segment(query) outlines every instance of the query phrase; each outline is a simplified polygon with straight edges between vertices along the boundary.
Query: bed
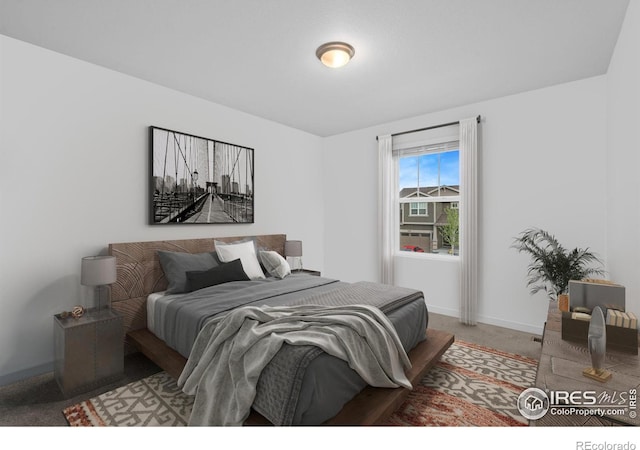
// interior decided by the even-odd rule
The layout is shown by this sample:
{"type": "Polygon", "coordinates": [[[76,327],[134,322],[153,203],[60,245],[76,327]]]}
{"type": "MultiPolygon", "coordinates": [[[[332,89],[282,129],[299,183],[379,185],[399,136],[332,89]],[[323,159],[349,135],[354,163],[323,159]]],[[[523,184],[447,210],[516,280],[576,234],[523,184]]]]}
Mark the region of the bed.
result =
{"type": "MultiPolygon", "coordinates": [[[[172,286],[158,256],[163,253],[188,254],[196,255],[215,251],[215,242],[222,248],[224,243],[252,242],[256,249],[283,254],[286,234],[165,241],[119,243],[109,244],[109,253],[117,258],[118,281],[111,287],[112,307],[124,316],[127,351],[140,351],[178,380],[185,367],[191,347],[198,334],[199,326],[233,308],[248,305],[290,305],[313,299],[332,303],[354,295],[364,302],[378,298],[378,290],[386,292],[387,299],[379,305],[395,327],[413,366],[405,373],[412,384],[418,382],[453,342],[452,334],[427,328],[428,315],[422,293],[397,292],[386,286],[373,283],[349,283],[317,276],[294,273],[283,278],[268,276],[259,280],[239,280],[195,290],[191,293],[167,294],[167,288],[172,286]],[[222,298],[228,299],[228,305],[205,313],[207,320],[193,316],[201,313],[205,293],[215,296],[217,305],[222,298]],[[185,313],[183,305],[194,303],[194,307],[185,313]],[[167,317],[174,321],[169,326],[167,317]]],[[[402,402],[410,390],[403,388],[375,388],[369,385],[343,361],[309,346],[289,346],[285,344],[260,377],[254,407],[245,424],[308,425],[373,425],[382,423],[402,402]],[[285,401],[292,403],[280,408],[273,403],[280,384],[291,377],[287,389],[296,391],[285,401]],[[295,354],[296,361],[306,361],[294,370],[285,362],[295,354]]]]}

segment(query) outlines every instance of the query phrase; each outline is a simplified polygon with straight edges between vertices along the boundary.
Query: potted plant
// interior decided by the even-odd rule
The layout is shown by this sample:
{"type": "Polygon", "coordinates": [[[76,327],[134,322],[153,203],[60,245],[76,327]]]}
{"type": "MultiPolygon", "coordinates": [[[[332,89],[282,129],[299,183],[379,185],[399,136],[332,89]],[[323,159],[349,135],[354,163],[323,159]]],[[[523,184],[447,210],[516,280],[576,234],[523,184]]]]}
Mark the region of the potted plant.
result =
{"type": "Polygon", "coordinates": [[[532,295],[544,289],[550,299],[559,301],[559,308],[568,311],[568,289],[570,280],[581,280],[592,275],[603,275],[602,263],[599,258],[587,249],[576,248],[570,251],[564,248],[552,234],[538,228],[531,228],[522,232],[514,241],[512,247],[521,252],[529,254],[532,259],[527,272],[528,280],[527,284],[532,295]]]}

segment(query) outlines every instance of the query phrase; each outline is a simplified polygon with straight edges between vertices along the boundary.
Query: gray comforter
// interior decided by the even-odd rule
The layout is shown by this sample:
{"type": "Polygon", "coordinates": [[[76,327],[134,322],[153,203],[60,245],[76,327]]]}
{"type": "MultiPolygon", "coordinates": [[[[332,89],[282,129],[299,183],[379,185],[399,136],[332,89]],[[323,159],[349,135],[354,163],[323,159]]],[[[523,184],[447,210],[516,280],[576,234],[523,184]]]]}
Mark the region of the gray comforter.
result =
{"type": "MultiPolygon", "coordinates": [[[[348,283],[307,275],[291,275],[282,280],[271,279],[223,284],[191,293],[155,308],[155,324],[163,324],[159,332],[168,345],[177,350],[191,361],[197,361],[197,356],[190,357],[198,333],[209,323],[216,323],[230,311],[241,306],[290,306],[312,304],[337,307],[358,304],[374,306],[386,314],[394,324],[406,352],[423,339],[428,319],[422,292],[373,283],[348,283]]],[[[366,385],[365,381],[344,362],[324,352],[318,346],[304,345],[290,345],[285,343],[265,368],[259,379],[253,408],[273,423],[279,425],[304,424],[319,424],[336,414],[342,405],[366,385]]]]}
{"type": "Polygon", "coordinates": [[[247,305],[284,306],[293,304],[302,298],[320,292],[337,289],[345,284],[332,279],[310,276],[289,276],[283,279],[269,278],[263,280],[241,281],[227,283],[198,290],[183,296],[177,301],[170,303],[166,308],[158,311],[163,317],[156,317],[156,323],[162,324],[163,328],[161,337],[172,347],[184,356],[188,357],[198,334],[207,321],[220,317],[225,313],[239,307],[247,305]]]}
{"type": "Polygon", "coordinates": [[[403,369],[411,365],[393,326],[389,320],[378,308],[365,305],[333,306],[300,305],[285,307],[243,307],[229,313],[220,321],[210,321],[199,334],[188,362],[178,382],[183,391],[196,396],[189,425],[242,425],[248,416],[255,397],[257,381],[262,371],[285,342],[294,345],[313,345],[334,356],[347,362],[369,385],[388,388],[403,387],[412,388],[403,369]]]}

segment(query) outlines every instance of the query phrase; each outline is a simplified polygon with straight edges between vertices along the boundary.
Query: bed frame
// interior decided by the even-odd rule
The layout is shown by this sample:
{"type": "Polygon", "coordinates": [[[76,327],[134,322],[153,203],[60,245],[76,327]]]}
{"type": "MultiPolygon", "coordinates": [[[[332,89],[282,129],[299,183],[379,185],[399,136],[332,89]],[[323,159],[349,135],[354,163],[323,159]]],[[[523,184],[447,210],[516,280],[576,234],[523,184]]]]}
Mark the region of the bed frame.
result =
{"type": "MultiPolygon", "coordinates": [[[[177,380],[186,363],[186,359],[150,332],[146,327],[146,300],[149,294],[166,289],[167,283],[158,258],[158,250],[194,253],[214,251],[214,238],[197,239],[120,243],[109,244],[109,254],[117,257],[117,282],[112,286],[111,293],[112,308],[124,317],[126,353],[140,351],[151,360],[177,380]]],[[[410,391],[404,388],[389,389],[368,386],[349,402],[343,408],[337,415],[325,423],[325,425],[379,425],[400,406],[410,391]]],[[[427,338],[408,353],[413,366],[406,375],[413,385],[417,384],[455,340],[453,335],[443,331],[428,329],[426,333],[427,338]]],[[[274,250],[283,255],[286,235],[282,234],[252,236],[258,248],[274,250]]],[[[266,419],[253,410],[245,425],[270,425],[266,419]]],[[[215,238],[220,241],[235,242],[248,236],[215,238]]]]}

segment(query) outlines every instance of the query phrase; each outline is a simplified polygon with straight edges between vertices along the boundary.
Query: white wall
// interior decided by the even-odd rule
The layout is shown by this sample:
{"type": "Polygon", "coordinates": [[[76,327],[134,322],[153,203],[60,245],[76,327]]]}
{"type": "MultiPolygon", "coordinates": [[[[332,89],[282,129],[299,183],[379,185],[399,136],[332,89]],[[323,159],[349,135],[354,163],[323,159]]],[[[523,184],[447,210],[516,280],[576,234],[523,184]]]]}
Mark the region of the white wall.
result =
{"type": "MultiPolygon", "coordinates": [[[[479,162],[479,259],[479,321],[537,333],[542,331],[548,305],[543,293],[531,298],[525,285],[528,257],[510,248],[514,237],[527,227],[540,227],[554,233],[566,247],[588,247],[604,258],[606,211],[605,201],[606,77],[601,76],[390,123],[327,138],[323,144],[325,199],[325,265],[327,274],[347,280],[378,280],[377,208],[376,197],[377,169],[377,135],[404,131],[481,115],[480,133],[482,141],[479,162]]],[[[417,259],[415,255],[398,256],[396,277],[402,285],[423,290],[431,311],[458,315],[458,265],[417,259]]]]}
{"type": "MultiPolygon", "coordinates": [[[[541,333],[548,303],[541,293],[532,299],[525,287],[526,257],[509,248],[514,236],[530,225],[553,231],[567,247],[586,246],[608,259],[611,278],[628,285],[627,301],[638,311],[640,292],[637,270],[640,265],[640,183],[634,181],[639,143],[634,131],[639,118],[638,0],[632,0],[608,75],[393,122],[323,139],[2,36],[0,40],[0,259],[0,384],[51,369],[53,314],[87,301],[79,285],[80,257],[103,252],[109,242],[286,232],[290,237],[304,240],[304,265],[345,281],[378,280],[376,136],[482,115],[480,169],[480,321],[541,333]],[[151,227],[147,225],[148,125],[156,125],[256,148],[256,224],[235,226],[151,227]]],[[[421,260],[409,254],[397,259],[400,284],[424,290],[431,311],[458,314],[458,265],[421,260]]]]}
{"type": "Polygon", "coordinates": [[[608,102],[607,165],[607,245],[608,267],[612,279],[626,286],[626,308],[640,316],[640,181],[640,136],[639,131],[640,121],[640,0],[631,0],[607,75],[608,102]]]}
{"type": "Polygon", "coordinates": [[[317,169],[321,163],[321,138],[208,102],[0,35],[0,135],[1,139],[0,174],[0,385],[31,374],[51,370],[53,358],[53,315],[77,304],[86,304],[86,293],[79,285],[80,257],[104,252],[109,242],[120,242],[276,233],[286,233],[290,238],[303,240],[305,266],[323,270],[323,226],[322,177],[317,169]],[[255,148],[255,224],[242,225],[147,226],[149,161],[148,128],[153,125],[255,148]]]}

